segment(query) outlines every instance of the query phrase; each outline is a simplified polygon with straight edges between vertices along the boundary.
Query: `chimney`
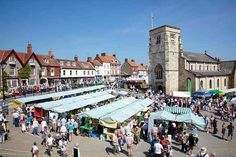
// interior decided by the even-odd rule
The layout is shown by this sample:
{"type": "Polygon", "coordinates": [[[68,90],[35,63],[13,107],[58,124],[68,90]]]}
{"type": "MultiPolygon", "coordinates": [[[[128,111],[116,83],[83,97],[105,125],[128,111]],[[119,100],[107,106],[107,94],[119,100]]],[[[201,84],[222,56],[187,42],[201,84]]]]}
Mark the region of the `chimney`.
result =
{"type": "Polygon", "coordinates": [[[88,62],[92,60],[92,57],[88,57],[87,59],[87,63],[88,62]]]}
{"type": "Polygon", "coordinates": [[[101,56],[106,56],[106,53],[101,53],[101,56]]]}
{"type": "Polygon", "coordinates": [[[48,56],[51,58],[53,58],[53,51],[51,50],[48,51],[48,56]]]}
{"type": "Polygon", "coordinates": [[[141,67],[142,66],[145,64],[141,63],[141,67]]]}
{"type": "Polygon", "coordinates": [[[114,57],[116,57],[116,54],[113,54],[114,57]]]}
{"type": "Polygon", "coordinates": [[[78,61],[78,56],[76,54],[74,57],[75,62],[76,61],[78,61]]]}
{"type": "Polygon", "coordinates": [[[125,58],[125,62],[128,62],[128,58],[125,58]]]}
{"type": "Polygon", "coordinates": [[[27,53],[32,53],[32,44],[28,44],[27,49],[27,53]]]}
{"type": "Polygon", "coordinates": [[[135,60],[133,59],[131,59],[131,62],[135,62],[135,60]]]}
{"type": "Polygon", "coordinates": [[[96,54],[96,57],[99,57],[99,54],[96,54]]]}

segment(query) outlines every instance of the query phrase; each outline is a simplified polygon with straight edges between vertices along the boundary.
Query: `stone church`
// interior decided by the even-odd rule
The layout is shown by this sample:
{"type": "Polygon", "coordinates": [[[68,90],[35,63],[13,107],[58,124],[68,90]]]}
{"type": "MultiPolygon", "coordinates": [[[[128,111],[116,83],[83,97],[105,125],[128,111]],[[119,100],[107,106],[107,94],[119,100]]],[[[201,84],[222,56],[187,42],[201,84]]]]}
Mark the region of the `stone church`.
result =
{"type": "Polygon", "coordinates": [[[166,25],[150,30],[149,35],[150,35],[149,42],[149,83],[153,88],[164,91],[168,94],[172,93],[172,91],[188,91],[192,92],[198,90],[199,88],[203,88],[207,90],[217,89],[222,90],[236,87],[236,70],[235,66],[236,61],[229,61],[221,62],[219,58],[215,58],[206,53],[207,52],[200,53],[184,51],[182,48],[181,37],[181,29],[177,27],[166,25]],[[231,71],[227,68],[231,67],[231,71]]]}

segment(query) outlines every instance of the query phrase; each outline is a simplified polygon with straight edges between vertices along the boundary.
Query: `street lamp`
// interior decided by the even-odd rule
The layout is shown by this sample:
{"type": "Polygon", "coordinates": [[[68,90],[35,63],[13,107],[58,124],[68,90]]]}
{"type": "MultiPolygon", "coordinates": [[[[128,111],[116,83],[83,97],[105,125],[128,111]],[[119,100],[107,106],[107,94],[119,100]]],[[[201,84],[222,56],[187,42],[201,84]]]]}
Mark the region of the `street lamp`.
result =
{"type": "Polygon", "coordinates": [[[6,65],[6,62],[2,61],[0,63],[1,67],[2,77],[2,88],[3,102],[5,99],[5,95],[4,82],[4,69],[6,65]]]}

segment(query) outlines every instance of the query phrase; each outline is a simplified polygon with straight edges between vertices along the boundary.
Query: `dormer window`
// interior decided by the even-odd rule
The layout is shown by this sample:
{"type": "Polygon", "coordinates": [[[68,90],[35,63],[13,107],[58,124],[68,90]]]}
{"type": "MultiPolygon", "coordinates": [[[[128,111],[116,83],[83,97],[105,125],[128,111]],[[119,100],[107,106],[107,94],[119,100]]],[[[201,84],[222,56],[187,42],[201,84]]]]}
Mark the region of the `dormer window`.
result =
{"type": "Polygon", "coordinates": [[[67,66],[70,66],[70,62],[67,62],[67,66]]]}
{"type": "Polygon", "coordinates": [[[15,60],[15,58],[13,57],[9,57],[9,61],[14,62],[15,60]]]}
{"type": "Polygon", "coordinates": [[[60,61],[60,65],[63,66],[64,65],[64,61],[60,61]]]}
{"type": "Polygon", "coordinates": [[[43,61],[46,63],[48,63],[48,59],[44,58],[43,61]]]}

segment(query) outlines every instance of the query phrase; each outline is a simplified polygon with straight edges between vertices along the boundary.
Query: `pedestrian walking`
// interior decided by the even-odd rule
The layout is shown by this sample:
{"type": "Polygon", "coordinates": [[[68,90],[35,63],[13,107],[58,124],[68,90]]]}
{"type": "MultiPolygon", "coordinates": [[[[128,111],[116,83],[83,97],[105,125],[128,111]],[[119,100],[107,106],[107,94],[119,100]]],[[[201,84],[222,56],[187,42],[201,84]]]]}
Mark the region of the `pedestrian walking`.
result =
{"type": "Polygon", "coordinates": [[[157,141],[154,145],[154,157],[162,157],[162,153],[164,150],[163,146],[160,144],[160,140],[158,138],[157,141]]]}
{"type": "Polygon", "coordinates": [[[31,120],[32,120],[30,115],[27,115],[26,122],[26,130],[29,131],[30,129],[31,124],[31,120]]]}
{"type": "Polygon", "coordinates": [[[38,135],[38,128],[39,124],[37,120],[35,119],[37,118],[34,118],[32,126],[33,130],[33,134],[36,135],[38,135]]]}
{"type": "Polygon", "coordinates": [[[199,150],[195,156],[196,157],[209,157],[208,152],[207,154],[207,149],[205,147],[201,147],[201,149],[199,150]]]}
{"type": "Polygon", "coordinates": [[[34,142],[32,148],[31,149],[32,157],[39,157],[39,150],[37,146],[37,144],[38,143],[34,142]]]}
{"type": "Polygon", "coordinates": [[[228,141],[230,136],[230,142],[232,139],[234,130],[234,126],[233,125],[231,121],[227,128],[228,130],[228,134],[227,139],[228,141]]]}
{"type": "Polygon", "coordinates": [[[128,153],[128,157],[131,157],[132,155],[132,148],[133,150],[132,146],[133,148],[133,143],[134,141],[133,136],[131,132],[129,132],[126,138],[127,148],[128,153]]]}
{"type": "Polygon", "coordinates": [[[72,123],[70,122],[67,128],[69,131],[69,141],[72,141],[73,131],[74,133],[74,127],[72,123]]]}
{"type": "Polygon", "coordinates": [[[222,139],[224,139],[225,133],[227,127],[225,122],[223,122],[221,130],[222,135],[222,139]]]}
{"type": "Polygon", "coordinates": [[[79,144],[77,142],[76,144],[73,150],[75,151],[73,151],[74,153],[74,157],[80,157],[80,155],[79,144]]]}

